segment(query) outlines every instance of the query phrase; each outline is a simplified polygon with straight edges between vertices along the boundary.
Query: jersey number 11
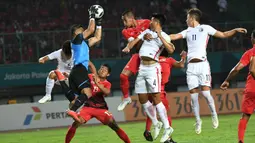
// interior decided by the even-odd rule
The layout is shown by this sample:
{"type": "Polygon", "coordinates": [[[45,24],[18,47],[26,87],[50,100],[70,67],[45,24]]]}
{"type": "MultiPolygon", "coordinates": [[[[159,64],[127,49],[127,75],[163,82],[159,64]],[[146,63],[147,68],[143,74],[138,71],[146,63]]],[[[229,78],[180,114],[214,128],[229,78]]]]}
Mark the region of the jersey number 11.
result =
{"type": "Polygon", "coordinates": [[[193,41],[196,40],[196,35],[192,35],[192,39],[193,41]]]}

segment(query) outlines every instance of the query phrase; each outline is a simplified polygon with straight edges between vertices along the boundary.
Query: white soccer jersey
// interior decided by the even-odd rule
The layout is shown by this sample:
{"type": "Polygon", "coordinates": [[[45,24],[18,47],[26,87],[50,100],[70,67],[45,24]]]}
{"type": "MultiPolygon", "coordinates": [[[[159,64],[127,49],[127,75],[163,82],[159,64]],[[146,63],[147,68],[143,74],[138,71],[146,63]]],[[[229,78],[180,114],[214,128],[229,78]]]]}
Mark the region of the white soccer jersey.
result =
{"type": "Polygon", "coordinates": [[[195,58],[203,60],[206,60],[207,56],[206,50],[208,41],[210,35],[214,35],[215,34],[217,30],[216,30],[212,27],[208,25],[199,25],[195,27],[190,27],[180,33],[183,37],[184,38],[186,38],[188,49],[187,58],[188,62],[193,59],[195,58]]]}
{"type": "Polygon", "coordinates": [[[58,63],[58,70],[62,71],[63,73],[63,71],[68,72],[70,72],[71,68],[72,70],[73,64],[73,54],[72,57],[68,60],[64,61],[61,55],[62,49],[60,49],[58,50],[53,52],[47,55],[49,59],[50,60],[57,59],[58,63]]]}
{"type": "MultiPolygon", "coordinates": [[[[152,31],[149,29],[148,29],[144,31],[137,37],[140,39],[144,40],[144,41],[139,51],[139,56],[142,57],[140,56],[148,57],[157,61],[159,60],[159,56],[163,50],[164,47],[162,47],[163,44],[159,37],[157,33],[152,31]],[[150,41],[146,40],[143,39],[144,35],[148,33],[152,35],[152,39],[150,41]]],[[[161,31],[162,38],[163,36],[165,40],[170,43],[170,36],[165,33],[166,32],[161,31]]]]}

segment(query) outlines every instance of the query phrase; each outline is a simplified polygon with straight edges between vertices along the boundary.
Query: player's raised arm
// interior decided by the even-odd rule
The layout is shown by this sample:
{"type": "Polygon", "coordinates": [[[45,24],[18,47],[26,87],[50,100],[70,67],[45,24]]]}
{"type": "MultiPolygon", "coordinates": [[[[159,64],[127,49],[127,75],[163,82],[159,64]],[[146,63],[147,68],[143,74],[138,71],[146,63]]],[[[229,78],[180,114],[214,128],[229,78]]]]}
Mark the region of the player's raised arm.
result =
{"type": "Polygon", "coordinates": [[[160,30],[156,30],[156,31],[158,35],[158,36],[162,42],[164,47],[165,47],[168,52],[169,54],[170,52],[170,54],[174,52],[175,48],[175,46],[169,41],[171,41],[170,37],[166,35],[162,36],[161,33],[161,28],[160,30]]]}
{"type": "Polygon", "coordinates": [[[97,75],[97,71],[95,66],[94,65],[91,61],[89,61],[89,65],[88,65],[90,72],[94,74],[95,75],[97,75]]]}
{"type": "Polygon", "coordinates": [[[244,28],[236,28],[234,29],[233,29],[229,31],[222,32],[220,31],[216,31],[216,32],[213,36],[220,38],[227,38],[232,36],[237,33],[245,33],[243,34],[247,33],[247,30],[244,28]]]}
{"type": "Polygon", "coordinates": [[[255,58],[254,55],[251,59],[249,69],[249,71],[253,78],[255,79],[255,58]]]}
{"type": "Polygon", "coordinates": [[[97,24],[96,33],[95,31],[95,36],[89,39],[88,41],[89,47],[91,47],[95,45],[96,44],[101,41],[102,33],[102,29],[101,24],[99,27],[97,24]]]}
{"type": "Polygon", "coordinates": [[[181,60],[179,61],[174,62],[173,65],[174,68],[184,68],[186,60],[187,55],[186,51],[182,51],[180,55],[181,56],[181,60]]]}
{"type": "Polygon", "coordinates": [[[89,10],[88,9],[89,13],[89,17],[90,21],[89,19],[89,24],[86,30],[84,30],[83,34],[83,38],[86,39],[91,35],[94,33],[95,29],[95,16],[96,10],[95,6],[91,6],[89,10]]]}

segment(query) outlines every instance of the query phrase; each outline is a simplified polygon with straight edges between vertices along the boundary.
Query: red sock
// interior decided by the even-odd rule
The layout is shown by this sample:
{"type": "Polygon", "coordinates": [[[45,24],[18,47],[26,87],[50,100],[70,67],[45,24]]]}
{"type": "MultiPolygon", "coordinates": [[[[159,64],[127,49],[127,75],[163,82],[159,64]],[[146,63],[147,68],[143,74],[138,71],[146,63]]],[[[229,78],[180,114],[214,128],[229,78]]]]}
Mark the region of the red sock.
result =
{"type": "Polygon", "coordinates": [[[146,123],[146,131],[150,131],[152,123],[151,119],[147,116],[146,123]]]}
{"type": "Polygon", "coordinates": [[[168,117],[169,125],[172,126],[172,120],[170,115],[168,115],[168,117]]]}
{"type": "Polygon", "coordinates": [[[131,143],[129,138],[125,132],[121,129],[119,128],[116,132],[119,137],[126,143],[131,143]]]}
{"type": "Polygon", "coordinates": [[[244,119],[240,119],[238,127],[238,140],[244,142],[244,136],[246,128],[247,123],[248,121],[244,119]]]}
{"type": "Polygon", "coordinates": [[[71,126],[68,131],[66,135],[65,142],[66,143],[70,143],[70,142],[74,136],[76,131],[76,128],[72,126],[71,126]]]}
{"type": "Polygon", "coordinates": [[[128,98],[129,96],[129,78],[128,80],[129,77],[128,76],[124,74],[120,74],[120,86],[122,93],[124,97],[124,98],[128,98]]]}

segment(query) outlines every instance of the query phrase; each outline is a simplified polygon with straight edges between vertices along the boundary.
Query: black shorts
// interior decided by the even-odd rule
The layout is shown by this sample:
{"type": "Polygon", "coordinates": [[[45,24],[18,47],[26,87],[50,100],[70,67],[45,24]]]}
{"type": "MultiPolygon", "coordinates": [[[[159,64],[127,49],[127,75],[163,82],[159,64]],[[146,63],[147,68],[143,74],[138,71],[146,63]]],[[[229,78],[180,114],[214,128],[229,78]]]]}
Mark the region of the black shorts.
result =
{"type": "Polygon", "coordinates": [[[79,95],[80,95],[82,89],[86,88],[90,88],[90,80],[88,76],[88,71],[85,66],[81,65],[83,64],[77,64],[79,65],[75,65],[72,69],[69,76],[69,85],[71,90],[75,93],[79,95]]]}

